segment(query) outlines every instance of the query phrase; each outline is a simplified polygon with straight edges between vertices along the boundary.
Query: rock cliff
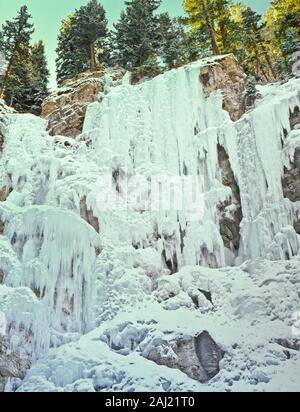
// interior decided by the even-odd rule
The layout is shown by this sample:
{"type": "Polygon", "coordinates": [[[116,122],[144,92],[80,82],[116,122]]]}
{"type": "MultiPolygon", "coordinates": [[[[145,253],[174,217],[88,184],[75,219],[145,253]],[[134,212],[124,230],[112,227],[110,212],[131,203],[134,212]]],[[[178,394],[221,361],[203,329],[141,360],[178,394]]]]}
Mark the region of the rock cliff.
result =
{"type": "Polygon", "coordinates": [[[66,80],[58,90],[58,91],[49,96],[42,106],[42,112],[41,116],[48,121],[48,129],[50,135],[60,135],[74,137],[81,133],[87,106],[92,102],[96,101],[104,91],[106,85],[116,84],[123,77],[124,73],[122,70],[108,69],[103,69],[98,71],[88,72],[81,74],[70,80],[66,80]]]}

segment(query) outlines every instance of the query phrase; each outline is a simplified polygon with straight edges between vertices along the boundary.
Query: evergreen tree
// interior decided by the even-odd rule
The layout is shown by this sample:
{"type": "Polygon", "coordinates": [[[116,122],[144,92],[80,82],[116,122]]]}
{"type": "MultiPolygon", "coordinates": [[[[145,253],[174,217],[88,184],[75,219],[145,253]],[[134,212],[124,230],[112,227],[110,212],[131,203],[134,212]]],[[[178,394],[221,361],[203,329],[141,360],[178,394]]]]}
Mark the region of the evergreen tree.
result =
{"type": "Polygon", "coordinates": [[[192,29],[186,33],[185,40],[186,64],[187,63],[198,60],[203,57],[208,57],[206,56],[210,55],[210,50],[209,46],[205,49],[202,44],[200,40],[201,36],[199,34],[199,29],[192,29]]]}
{"type": "Polygon", "coordinates": [[[31,74],[32,72],[31,80],[32,94],[31,112],[38,115],[41,113],[41,107],[42,103],[49,94],[48,86],[49,74],[50,74],[48,69],[45,55],[44,42],[40,41],[34,44],[31,48],[31,74]]]}
{"type": "Polygon", "coordinates": [[[6,21],[2,27],[1,42],[1,48],[4,53],[7,63],[7,69],[1,84],[0,94],[0,98],[3,98],[9,106],[13,106],[17,111],[28,111],[28,102],[30,99],[30,88],[31,84],[30,77],[30,39],[33,32],[33,26],[30,22],[31,17],[26,6],[23,6],[20,10],[16,18],[11,21],[6,21]]]}
{"type": "Polygon", "coordinates": [[[266,47],[262,32],[264,26],[261,22],[261,16],[257,13],[253,11],[250,7],[246,7],[242,12],[242,29],[244,34],[242,40],[245,47],[248,53],[247,59],[255,68],[255,74],[263,80],[269,80],[276,78],[276,74],[273,67],[271,60],[266,47]]]}
{"type": "Polygon", "coordinates": [[[177,18],[171,19],[168,13],[163,13],[159,16],[160,34],[160,56],[168,69],[173,68],[185,63],[187,54],[187,37],[182,25],[180,19],[177,18]]]}
{"type": "Polygon", "coordinates": [[[300,29],[300,4],[299,0],[273,0],[270,7],[267,10],[264,20],[266,27],[266,33],[267,45],[273,61],[274,62],[278,72],[284,77],[291,71],[291,55],[299,43],[300,29]]]}
{"type": "Polygon", "coordinates": [[[60,30],[58,37],[58,45],[56,51],[57,55],[56,62],[56,67],[57,81],[59,86],[64,80],[74,77],[77,74],[87,69],[87,58],[86,54],[84,55],[83,51],[77,47],[76,40],[76,35],[75,31],[76,23],[76,17],[75,12],[66,17],[62,22],[60,30]]]}
{"type": "Polygon", "coordinates": [[[115,62],[122,67],[135,73],[138,73],[138,77],[143,76],[143,67],[147,72],[149,76],[152,68],[154,75],[157,71],[158,67],[157,57],[157,52],[159,45],[159,19],[155,14],[162,0],[125,0],[126,10],[122,12],[119,21],[115,25],[114,40],[116,47],[115,62]]]}
{"type": "Polygon", "coordinates": [[[255,78],[256,77],[250,76],[249,77],[247,80],[245,92],[244,101],[245,108],[248,110],[249,109],[253,109],[254,105],[258,95],[258,92],[256,88],[257,82],[255,78]]]}
{"type": "Polygon", "coordinates": [[[188,15],[187,23],[189,24],[192,29],[198,29],[198,33],[201,37],[201,42],[206,49],[207,45],[209,41],[212,54],[217,55],[222,53],[227,47],[228,42],[226,25],[227,21],[227,16],[228,0],[184,0],[184,8],[188,15]]]}
{"type": "Polygon", "coordinates": [[[85,6],[80,7],[79,12],[78,10],[76,21],[77,37],[79,41],[79,45],[78,46],[83,48],[88,51],[89,57],[90,69],[93,70],[97,67],[96,56],[96,48],[101,46],[101,39],[105,38],[107,34],[107,24],[106,13],[102,5],[98,4],[97,0],[90,0],[88,4],[85,6]]]}
{"type": "Polygon", "coordinates": [[[59,85],[65,80],[71,78],[80,73],[88,69],[95,70],[98,64],[98,57],[106,59],[107,55],[106,35],[108,34],[106,14],[104,8],[95,0],[90,0],[87,5],[81,7],[62,21],[60,32],[58,38],[57,57],[56,62],[57,80],[59,85]]]}

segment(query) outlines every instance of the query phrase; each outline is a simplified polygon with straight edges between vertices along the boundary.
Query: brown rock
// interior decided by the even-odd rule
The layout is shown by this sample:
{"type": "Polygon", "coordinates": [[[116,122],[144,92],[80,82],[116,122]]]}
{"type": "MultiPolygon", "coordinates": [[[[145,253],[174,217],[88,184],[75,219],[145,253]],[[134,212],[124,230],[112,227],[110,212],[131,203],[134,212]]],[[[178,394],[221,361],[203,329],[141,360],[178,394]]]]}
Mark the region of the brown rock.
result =
{"type": "Polygon", "coordinates": [[[291,129],[295,129],[296,127],[300,126],[300,111],[298,106],[296,107],[295,107],[294,111],[290,113],[290,123],[291,129]]]}
{"type": "Polygon", "coordinates": [[[8,186],[4,186],[1,190],[0,188],[0,202],[2,202],[6,200],[12,189],[10,186],[11,185],[6,185],[8,186]]]}
{"type": "Polygon", "coordinates": [[[284,175],[282,180],[283,192],[285,198],[287,198],[293,202],[300,201],[300,147],[296,148],[294,156],[294,161],[291,165],[290,169],[284,168],[284,175]]]}
{"type": "Polygon", "coordinates": [[[211,93],[218,90],[222,91],[224,97],[223,104],[224,109],[228,112],[232,120],[235,121],[239,119],[245,111],[244,102],[243,104],[246,81],[246,77],[236,58],[230,54],[231,55],[222,56],[203,66],[200,72],[200,80],[202,84],[205,97],[209,97],[211,93]]]}
{"type": "Polygon", "coordinates": [[[294,224],[294,228],[297,234],[300,234],[300,220],[297,220],[294,224]]]}
{"type": "Polygon", "coordinates": [[[81,218],[85,220],[88,223],[99,233],[100,230],[98,218],[93,215],[93,211],[88,209],[87,206],[86,201],[86,197],[84,197],[80,202],[80,214],[81,218]]]}
{"type": "Polygon", "coordinates": [[[77,136],[81,133],[87,106],[91,103],[97,100],[97,95],[104,90],[104,75],[108,73],[113,81],[121,79],[124,73],[119,70],[115,70],[105,71],[103,67],[97,71],[92,72],[88,71],[79,75],[72,79],[65,81],[60,89],[45,100],[42,106],[42,112],[41,116],[48,120],[49,135],[59,135],[73,137],[77,136]]]}
{"type": "Polygon", "coordinates": [[[225,150],[222,146],[218,145],[217,147],[218,153],[218,159],[221,175],[223,185],[231,188],[231,199],[218,205],[220,231],[224,244],[224,246],[232,251],[238,251],[240,244],[240,224],[243,218],[241,205],[240,192],[239,187],[236,181],[229,159],[229,157],[225,150]],[[229,212],[226,209],[234,203],[235,208],[229,212]]]}

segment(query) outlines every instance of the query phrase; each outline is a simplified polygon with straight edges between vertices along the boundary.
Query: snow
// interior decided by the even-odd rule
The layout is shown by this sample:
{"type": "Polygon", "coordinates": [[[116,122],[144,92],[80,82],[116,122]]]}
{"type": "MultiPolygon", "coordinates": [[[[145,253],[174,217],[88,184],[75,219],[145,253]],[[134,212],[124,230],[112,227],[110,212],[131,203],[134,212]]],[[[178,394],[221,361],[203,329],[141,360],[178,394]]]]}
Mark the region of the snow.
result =
{"type": "MultiPolygon", "coordinates": [[[[10,183],[13,189],[6,201],[0,203],[0,220],[6,224],[0,240],[0,269],[4,274],[4,284],[0,286],[0,311],[5,314],[11,345],[22,347],[32,355],[34,362],[23,382],[18,385],[18,391],[238,391],[299,390],[300,352],[283,348],[274,340],[292,338],[293,317],[300,309],[299,285],[300,281],[299,239],[292,225],[300,211],[299,204],[283,198],[281,181],[284,166],[289,166],[300,141],[298,130],[290,131],[289,112],[299,105],[300,80],[293,79],[283,85],[275,84],[259,88],[261,99],[253,110],[234,123],[222,108],[222,96],[218,91],[205,100],[199,80],[201,61],[166,73],[134,87],[126,79],[118,86],[107,90],[101,101],[89,104],[82,135],[73,140],[59,136],[53,138],[47,134],[45,121],[32,115],[7,114],[3,122],[4,146],[0,161],[0,189],[10,183]],[[206,330],[225,352],[220,373],[207,384],[199,384],[180,371],[155,364],[146,358],[151,350],[184,335],[194,336],[206,330]],[[217,205],[228,199],[229,189],[222,184],[216,147],[218,143],[225,148],[240,191],[243,216],[240,248],[235,254],[225,248],[220,232],[217,205]],[[188,175],[193,178],[200,195],[196,200],[203,205],[162,210],[147,206],[151,183],[188,175]],[[100,234],[80,216],[82,199],[99,223],[100,234]],[[137,189],[141,176],[148,183],[135,197],[125,198],[126,188],[137,189]],[[117,208],[107,202],[111,196],[119,202],[117,208]],[[288,133],[282,148],[283,128],[288,133]],[[212,294],[209,301],[201,290],[212,294]]],[[[160,193],[156,198],[155,206],[171,197],[160,193]]]]}
{"type": "Polygon", "coordinates": [[[155,296],[150,300],[131,305],[125,304],[119,314],[76,341],[50,350],[47,356],[36,363],[28,374],[19,390],[24,391],[33,391],[41,389],[59,391],[78,391],[78,386],[91,390],[128,391],[187,391],[245,391],[299,390],[299,375],[297,369],[300,365],[300,353],[289,349],[290,359],[282,347],[274,341],[280,337],[291,338],[291,313],[299,308],[299,258],[294,258],[288,262],[271,262],[260,260],[251,263],[251,267],[235,268],[212,269],[197,267],[186,267],[175,276],[180,289],[188,297],[187,285],[192,288],[205,287],[209,284],[215,308],[203,312],[194,307],[181,307],[174,309],[164,309],[156,300],[155,296]],[[145,358],[152,348],[167,342],[179,336],[196,334],[207,329],[226,353],[221,363],[221,372],[208,384],[200,384],[185,376],[182,372],[157,365],[145,358]]]}

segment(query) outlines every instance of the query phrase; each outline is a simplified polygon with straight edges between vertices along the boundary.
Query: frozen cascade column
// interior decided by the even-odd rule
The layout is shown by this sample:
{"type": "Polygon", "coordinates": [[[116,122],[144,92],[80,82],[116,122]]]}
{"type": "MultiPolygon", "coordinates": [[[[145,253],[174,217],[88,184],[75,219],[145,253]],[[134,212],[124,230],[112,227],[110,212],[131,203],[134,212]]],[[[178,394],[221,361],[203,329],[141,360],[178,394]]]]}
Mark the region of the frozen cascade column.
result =
{"type": "Polygon", "coordinates": [[[18,259],[18,271],[9,271],[5,277],[5,284],[12,287],[27,287],[33,290],[35,294],[45,308],[47,313],[45,323],[49,322],[50,329],[56,333],[84,333],[92,327],[92,319],[94,268],[96,257],[96,248],[100,246],[98,235],[89,225],[73,213],[46,206],[35,206],[24,208],[18,208],[7,202],[0,207],[2,218],[6,224],[5,235],[10,241],[18,259]]]}

